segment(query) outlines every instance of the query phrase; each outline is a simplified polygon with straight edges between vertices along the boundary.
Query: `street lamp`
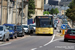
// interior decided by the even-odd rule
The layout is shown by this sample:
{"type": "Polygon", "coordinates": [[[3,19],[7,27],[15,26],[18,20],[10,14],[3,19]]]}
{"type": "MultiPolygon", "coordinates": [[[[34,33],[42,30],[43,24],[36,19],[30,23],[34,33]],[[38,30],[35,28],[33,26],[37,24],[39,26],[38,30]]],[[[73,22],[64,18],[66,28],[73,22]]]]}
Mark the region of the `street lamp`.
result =
{"type": "Polygon", "coordinates": [[[1,23],[0,24],[2,24],[2,0],[1,1],[1,22],[0,20],[1,23]]]}

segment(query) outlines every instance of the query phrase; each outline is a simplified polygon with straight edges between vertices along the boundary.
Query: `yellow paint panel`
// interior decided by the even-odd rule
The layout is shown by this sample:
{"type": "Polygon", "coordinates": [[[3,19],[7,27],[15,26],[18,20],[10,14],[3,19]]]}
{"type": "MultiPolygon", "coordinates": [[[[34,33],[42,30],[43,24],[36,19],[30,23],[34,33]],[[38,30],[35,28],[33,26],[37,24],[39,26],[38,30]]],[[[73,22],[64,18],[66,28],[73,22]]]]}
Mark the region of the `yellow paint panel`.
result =
{"type": "Polygon", "coordinates": [[[36,32],[34,33],[39,34],[53,34],[53,28],[36,28],[36,32]]]}

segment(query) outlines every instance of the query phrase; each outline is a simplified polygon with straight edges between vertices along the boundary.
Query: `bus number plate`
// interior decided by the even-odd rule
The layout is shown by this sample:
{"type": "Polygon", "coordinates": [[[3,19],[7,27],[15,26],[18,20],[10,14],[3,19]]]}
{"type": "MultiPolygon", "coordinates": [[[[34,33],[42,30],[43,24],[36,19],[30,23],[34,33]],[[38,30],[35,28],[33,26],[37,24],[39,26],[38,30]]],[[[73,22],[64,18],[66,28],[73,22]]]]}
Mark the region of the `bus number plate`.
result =
{"type": "Polygon", "coordinates": [[[43,32],[44,34],[46,33],[44,32],[43,32]]]}

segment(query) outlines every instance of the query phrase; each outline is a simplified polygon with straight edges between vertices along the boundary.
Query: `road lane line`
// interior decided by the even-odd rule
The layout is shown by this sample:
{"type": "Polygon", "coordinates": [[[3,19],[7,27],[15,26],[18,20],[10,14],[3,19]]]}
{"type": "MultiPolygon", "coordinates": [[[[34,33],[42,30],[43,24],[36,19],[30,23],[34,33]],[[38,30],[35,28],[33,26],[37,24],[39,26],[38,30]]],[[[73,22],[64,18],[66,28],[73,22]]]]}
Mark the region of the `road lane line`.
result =
{"type": "Polygon", "coordinates": [[[65,38],[60,38],[58,39],[53,40],[53,42],[63,39],[65,38]]]}
{"type": "Polygon", "coordinates": [[[40,48],[44,47],[42,46],[38,47],[40,48]]]}
{"type": "Polygon", "coordinates": [[[36,50],[38,48],[32,48],[34,49],[30,49],[32,50],[36,50]]]}
{"type": "Polygon", "coordinates": [[[54,34],[51,40],[52,41],[50,41],[43,46],[46,46],[53,42],[54,37],[55,39],[55,34],[54,34]]]}
{"type": "Polygon", "coordinates": [[[8,43],[7,43],[0,45],[1,46],[3,46],[11,44],[11,42],[10,42],[8,43]]]}

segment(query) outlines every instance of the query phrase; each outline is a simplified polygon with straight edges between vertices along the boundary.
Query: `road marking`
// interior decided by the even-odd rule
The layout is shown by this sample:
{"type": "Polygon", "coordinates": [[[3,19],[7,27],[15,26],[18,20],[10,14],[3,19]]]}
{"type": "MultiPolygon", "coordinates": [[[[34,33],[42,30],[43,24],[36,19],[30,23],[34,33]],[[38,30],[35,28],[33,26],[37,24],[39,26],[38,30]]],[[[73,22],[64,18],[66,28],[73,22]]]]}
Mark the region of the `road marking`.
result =
{"type": "Polygon", "coordinates": [[[61,38],[53,40],[53,42],[63,39],[64,38],[61,38]]]}
{"type": "Polygon", "coordinates": [[[3,46],[11,44],[11,42],[8,43],[0,45],[1,46],[3,46]]]}
{"type": "Polygon", "coordinates": [[[32,50],[36,50],[38,48],[32,48],[34,49],[30,49],[32,50]]]}
{"type": "Polygon", "coordinates": [[[40,48],[44,47],[42,46],[38,47],[40,48]]]}
{"type": "Polygon", "coordinates": [[[46,46],[53,42],[54,37],[55,39],[55,34],[54,34],[51,40],[52,41],[50,41],[43,46],[46,46]]]}

